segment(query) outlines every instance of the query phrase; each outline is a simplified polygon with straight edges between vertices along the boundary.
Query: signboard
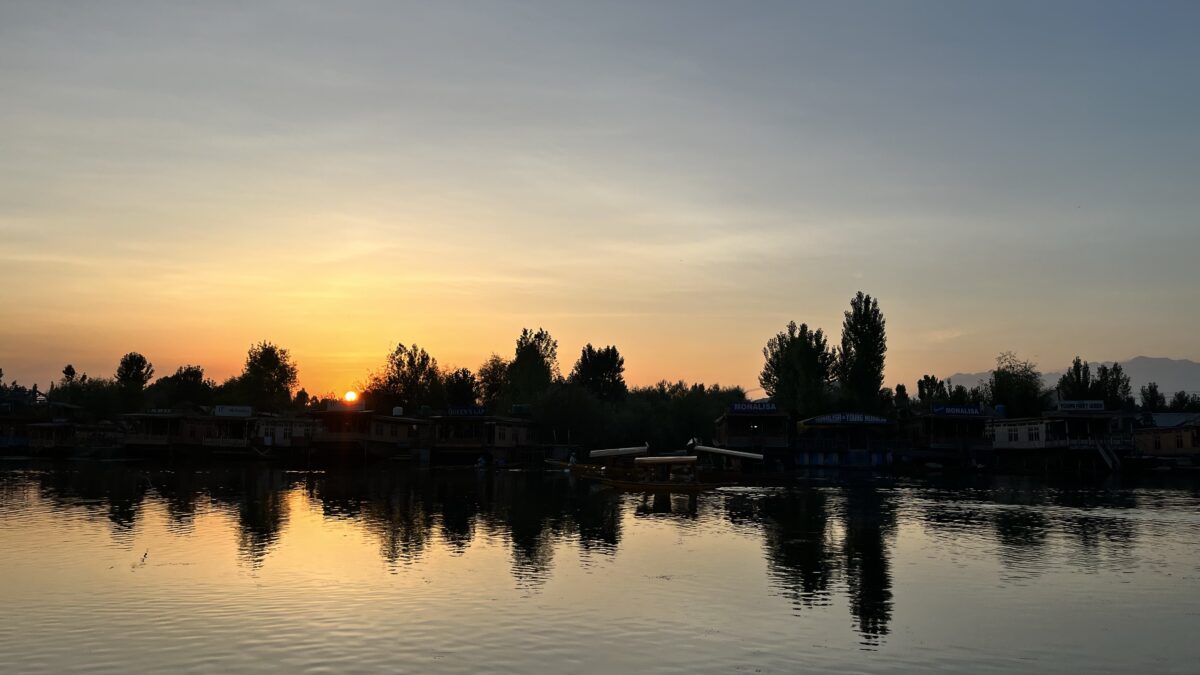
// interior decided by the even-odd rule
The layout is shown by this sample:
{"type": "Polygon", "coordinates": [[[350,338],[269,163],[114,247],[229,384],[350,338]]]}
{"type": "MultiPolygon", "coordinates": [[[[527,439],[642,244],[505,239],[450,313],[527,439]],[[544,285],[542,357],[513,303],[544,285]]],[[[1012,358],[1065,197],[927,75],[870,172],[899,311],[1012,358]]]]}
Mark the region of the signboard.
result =
{"type": "Polygon", "coordinates": [[[1104,401],[1098,400],[1064,400],[1059,402],[1058,406],[1058,410],[1062,412],[1078,412],[1082,411],[1093,412],[1103,412],[1105,409],[1104,401]]]}
{"type": "Polygon", "coordinates": [[[859,413],[834,413],[819,416],[805,420],[804,424],[818,425],[851,424],[887,424],[889,420],[877,416],[859,413]]]}
{"type": "Polygon", "coordinates": [[[730,413],[747,414],[763,414],[778,413],[777,406],[772,402],[766,401],[764,402],[742,402],[734,403],[729,406],[730,413]]]}
{"type": "Polygon", "coordinates": [[[487,413],[486,408],[479,406],[451,406],[446,409],[449,416],[462,417],[470,417],[485,416],[487,413]]]}
{"type": "Polygon", "coordinates": [[[251,417],[253,414],[253,408],[249,406],[218,405],[214,409],[214,416],[221,417],[251,417]]]}
{"type": "Polygon", "coordinates": [[[934,405],[932,409],[933,414],[940,415],[963,416],[977,416],[982,414],[981,407],[977,404],[965,404],[961,405],[934,405]]]}

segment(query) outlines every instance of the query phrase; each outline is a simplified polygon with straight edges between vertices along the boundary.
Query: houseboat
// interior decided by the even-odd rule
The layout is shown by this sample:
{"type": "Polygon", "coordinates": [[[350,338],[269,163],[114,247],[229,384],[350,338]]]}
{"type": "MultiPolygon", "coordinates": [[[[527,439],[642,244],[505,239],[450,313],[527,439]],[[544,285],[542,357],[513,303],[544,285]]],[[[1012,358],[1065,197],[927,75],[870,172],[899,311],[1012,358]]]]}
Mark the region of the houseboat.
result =
{"type": "Polygon", "coordinates": [[[489,414],[485,408],[476,406],[449,407],[445,415],[437,415],[429,418],[436,430],[430,463],[448,465],[479,464],[493,466],[537,465],[543,461],[546,452],[535,441],[532,422],[528,418],[489,414]]]}
{"type": "Polygon", "coordinates": [[[432,438],[430,420],[405,416],[400,408],[393,410],[390,416],[360,407],[340,404],[334,408],[309,413],[316,423],[313,433],[310,456],[328,459],[382,459],[407,460],[427,458],[432,438]]]}
{"type": "Polygon", "coordinates": [[[906,446],[895,438],[894,424],[886,418],[862,413],[831,413],[802,420],[797,425],[797,438],[793,454],[795,466],[802,467],[866,468],[890,465],[898,451],[906,446]]]}
{"type": "Polygon", "coordinates": [[[988,434],[991,439],[996,467],[1001,470],[1031,471],[1048,470],[1114,470],[1121,467],[1121,458],[1132,450],[1131,417],[1123,412],[1106,410],[1102,401],[1060,401],[1056,410],[1047,412],[1039,417],[1013,418],[997,418],[989,423],[988,434]]]}
{"type": "Polygon", "coordinates": [[[945,405],[935,404],[926,412],[919,412],[901,423],[902,432],[909,446],[901,458],[905,463],[918,465],[977,468],[985,466],[991,461],[992,443],[987,434],[988,421],[992,418],[977,404],[945,405]]]}
{"type": "Polygon", "coordinates": [[[715,441],[717,446],[727,449],[761,454],[771,463],[787,463],[791,445],[789,415],[780,411],[772,401],[740,402],[731,404],[723,414],[715,420],[715,441]]]}
{"type": "Polygon", "coordinates": [[[1154,413],[1144,415],[1143,425],[1132,433],[1135,457],[1156,466],[1200,467],[1200,413],[1154,413]]]}

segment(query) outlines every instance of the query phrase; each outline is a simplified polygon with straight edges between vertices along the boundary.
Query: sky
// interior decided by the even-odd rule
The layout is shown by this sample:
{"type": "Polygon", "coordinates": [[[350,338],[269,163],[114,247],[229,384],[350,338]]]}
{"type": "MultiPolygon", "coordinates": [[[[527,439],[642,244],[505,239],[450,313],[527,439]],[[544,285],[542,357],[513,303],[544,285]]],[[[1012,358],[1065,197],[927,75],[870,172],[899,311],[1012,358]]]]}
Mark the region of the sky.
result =
{"type": "Polygon", "coordinates": [[[1050,370],[1065,368],[1076,353],[1095,361],[1144,355],[1200,359],[1200,188],[1200,3],[1021,2],[443,2],[6,2],[0,3],[0,363],[5,379],[47,385],[67,363],[93,375],[111,375],[123,352],[142,351],[163,375],[195,362],[218,380],[239,372],[248,346],[265,338],[290,349],[310,393],[353,389],[399,341],[423,345],[445,366],[477,367],[493,351],[509,357],[521,327],[546,327],[557,339],[564,373],[585,343],[618,345],[632,385],[674,378],[756,388],[764,343],[791,320],[823,328],[837,342],[844,308],[858,289],[878,297],[890,334],[886,384],[986,369],[1000,351],[1012,350],[1050,370]]]}

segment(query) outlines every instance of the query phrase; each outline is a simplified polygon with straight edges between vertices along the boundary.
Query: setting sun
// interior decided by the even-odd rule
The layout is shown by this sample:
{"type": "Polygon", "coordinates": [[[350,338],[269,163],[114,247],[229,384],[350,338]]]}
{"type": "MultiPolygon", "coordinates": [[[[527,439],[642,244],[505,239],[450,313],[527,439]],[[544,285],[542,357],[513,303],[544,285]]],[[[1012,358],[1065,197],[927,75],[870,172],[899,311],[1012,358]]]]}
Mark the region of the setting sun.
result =
{"type": "Polygon", "coordinates": [[[344,396],[344,400],[349,403],[355,402],[358,398],[358,394],[353,391],[347,391],[344,396]]]}

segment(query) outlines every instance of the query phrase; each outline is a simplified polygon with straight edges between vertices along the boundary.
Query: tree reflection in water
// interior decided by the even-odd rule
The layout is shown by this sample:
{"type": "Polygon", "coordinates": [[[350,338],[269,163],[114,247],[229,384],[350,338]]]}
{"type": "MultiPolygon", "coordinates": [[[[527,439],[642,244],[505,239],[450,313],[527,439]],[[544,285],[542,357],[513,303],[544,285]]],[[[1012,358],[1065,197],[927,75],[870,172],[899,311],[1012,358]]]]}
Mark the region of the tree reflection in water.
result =
{"type": "Polygon", "coordinates": [[[577,545],[582,565],[595,555],[614,557],[630,519],[667,519],[689,528],[709,527],[716,513],[742,533],[760,534],[771,585],[799,614],[830,606],[843,593],[862,644],[871,649],[889,634],[894,609],[892,557],[900,502],[928,536],[968,540],[1000,562],[1006,579],[1029,579],[1051,562],[1087,573],[1132,567],[1140,528],[1154,527],[1124,513],[1146,505],[1135,490],[1112,486],[1085,489],[1049,486],[1024,479],[971,479],[971,483],[929,483],[901,489],[864,480],[786,488],[688,494],[622,494],[560,472],[420,470],[401,465],[289,471],[277,466],[249,463],[221,465],[79,463],[35,466],[5,472],[0,483],[0,509],[8,511],[39,498],[58,512],[79,514],[105,524],[114,539],[132,545],[135,527],[147,502],[158,504],[174,534],[191,534],[198,514],[209,508],[225,514],[236,527],[238,560],[250,569],[259,569],[272,554],[287,524],[293,496],[301,496],[327,520],[352,522],[377,543],[380,557],[395,575],[436,549],[460,557],[481,537],[507,548],[512,579],[522,591],[539,593],[555,570],[555,550],[564,542],[577,545]],[[1051,551],[1061,560],[1046,561],[1051,551]]]}

